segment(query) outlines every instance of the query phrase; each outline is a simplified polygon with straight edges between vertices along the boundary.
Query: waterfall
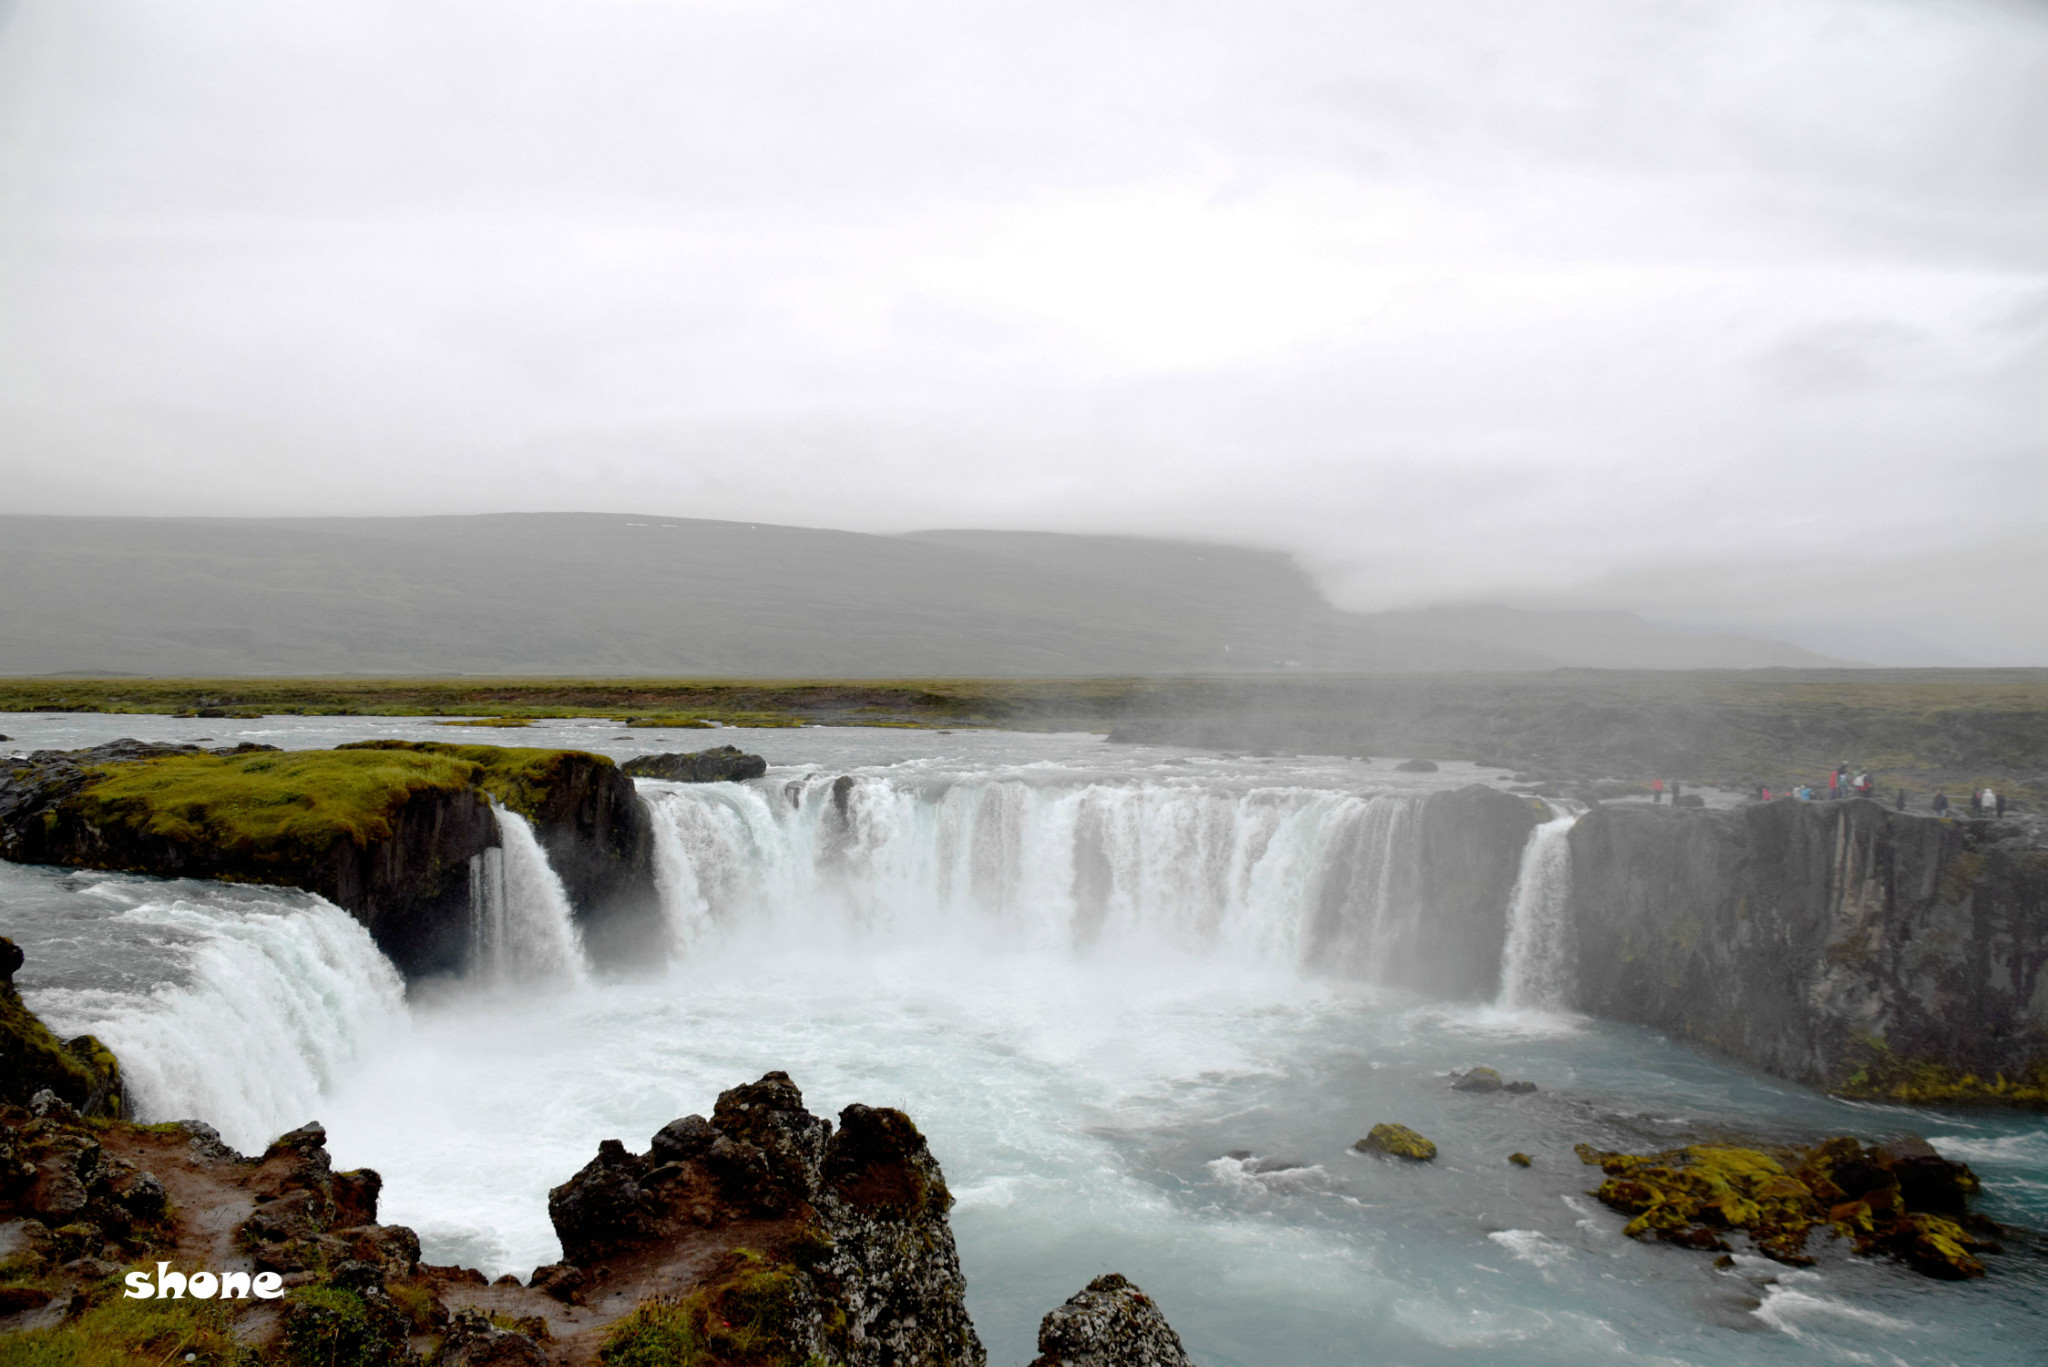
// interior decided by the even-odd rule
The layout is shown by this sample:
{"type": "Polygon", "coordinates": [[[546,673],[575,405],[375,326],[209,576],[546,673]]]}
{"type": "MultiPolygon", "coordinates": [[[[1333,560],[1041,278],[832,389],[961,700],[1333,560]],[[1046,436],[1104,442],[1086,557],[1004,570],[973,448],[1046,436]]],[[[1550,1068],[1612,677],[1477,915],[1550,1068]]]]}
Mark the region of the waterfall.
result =
{"type": "Polygon", "coordinates": [[[1557,1010],[1566,1008],[1570,1001],[1572,936],[1568,914],[1571,874],[1568,834],[1584,810],[1574,804],[1563,813],[1553,806],[1554,818],[1534,828],[1525,846],[1509,908],[1507,936],[1503,949],[1499,1005],[1521,1009],[1557,1010]]]}
{"type": "Polygon", "coordinates": [[[575,985],[588,981],[587,962],[566,892],[526,819],[493,803],[502,845],[471,858],[471,919],[473,942],[473,978],[496,984],[552,982],[575,985]]]}
{"type": "Polygon", "coordinates": [[[149,1122],[198,1117],[217,1127],[230,1145],[257,1153],[277,1134],[318,1117],[323,1089],[355,1072],[359,1061],[406,1028],[403,982],[361,925],[333,904],[306,894],[234,895],[197,891],[188,897],[136,903],[121,910],[109,937],[157,945],[158,982],[33,993],[29,1002],[64,1034],[93,1033],[119,1057],[135,1117],[149,1122]]]}
{"type": "Polygon", "coordinates": [[[816,776],[788,782],[687,785],[643,782],[657,835],[657,872],[676,948],[684,954],[722,935],[765,934],[812,941],[851,936],[921,942],[950,939],[1007,950],[1198,953],[1397,983],[1396,952],[1427,937],[1414,874],[1419,852],[1419,794],[1361,796],[1313,788],[1235,788],[1190,782],[1059,781],[1029,777],[950,779],[863,776],[850,783],[816,776]]]}

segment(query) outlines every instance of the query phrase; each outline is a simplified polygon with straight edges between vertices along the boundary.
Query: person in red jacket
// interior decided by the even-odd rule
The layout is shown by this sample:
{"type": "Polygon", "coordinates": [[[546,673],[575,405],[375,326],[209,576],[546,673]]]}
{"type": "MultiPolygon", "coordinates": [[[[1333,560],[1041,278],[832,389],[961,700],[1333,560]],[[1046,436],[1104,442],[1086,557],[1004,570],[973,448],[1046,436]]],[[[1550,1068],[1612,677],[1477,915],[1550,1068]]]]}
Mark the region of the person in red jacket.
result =
{"type": "Polygon", "coordinates": [[[1665,790],[1665,784],[1661,778],[1653,778],[1651,785],[1653,800],[1653,805],[1662,803],[1665,790]]]}

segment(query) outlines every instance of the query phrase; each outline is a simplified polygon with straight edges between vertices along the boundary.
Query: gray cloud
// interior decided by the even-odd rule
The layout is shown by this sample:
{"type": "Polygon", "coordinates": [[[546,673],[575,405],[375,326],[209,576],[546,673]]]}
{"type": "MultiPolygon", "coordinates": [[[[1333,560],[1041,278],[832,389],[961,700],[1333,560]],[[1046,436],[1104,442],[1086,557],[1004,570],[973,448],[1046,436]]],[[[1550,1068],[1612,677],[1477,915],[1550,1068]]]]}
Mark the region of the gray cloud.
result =
{"type": "Polygon", "coordinates": [[[12,511],[374,513],[596,508],[892,530],[967,525],[1206,535],[1295,550],[1343,604],[1375,608],[1476,600],[1636,608],[1679,621],[1877,644],[1886,656],[2048,663],[2041,528],[2048,450],[2048,17],[2038,5],[1970,0],[1418,0],[1411,4],[965,3],[802,5],[736,0],[299,0],[18,0],[0,31],[0,463],[12,511]]]}

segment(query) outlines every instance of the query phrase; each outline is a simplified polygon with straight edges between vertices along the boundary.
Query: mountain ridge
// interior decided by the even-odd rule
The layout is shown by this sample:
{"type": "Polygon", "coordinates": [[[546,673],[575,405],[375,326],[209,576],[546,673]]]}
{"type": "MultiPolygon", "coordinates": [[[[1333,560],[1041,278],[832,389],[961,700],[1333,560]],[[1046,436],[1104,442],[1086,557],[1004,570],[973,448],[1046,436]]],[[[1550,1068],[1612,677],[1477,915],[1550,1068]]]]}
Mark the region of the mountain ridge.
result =
{"type": "Polygon", "coordinates": [[[1301,671],[1539,670],[1564,666],[1690,668],[1841,665],[1783,643],[1665,631],[1630,615],[1531,613],[1509,608],[1425,609],[1366,615],[1335,608],[1286,553],[1208,543],[1063,533],[936,530],[899,536],[643,514],[514,513],[393,518],[141,518],[0,515],[0,673],[306,674],[338,672],[747,676],[1070,675],[1301,671]]]}

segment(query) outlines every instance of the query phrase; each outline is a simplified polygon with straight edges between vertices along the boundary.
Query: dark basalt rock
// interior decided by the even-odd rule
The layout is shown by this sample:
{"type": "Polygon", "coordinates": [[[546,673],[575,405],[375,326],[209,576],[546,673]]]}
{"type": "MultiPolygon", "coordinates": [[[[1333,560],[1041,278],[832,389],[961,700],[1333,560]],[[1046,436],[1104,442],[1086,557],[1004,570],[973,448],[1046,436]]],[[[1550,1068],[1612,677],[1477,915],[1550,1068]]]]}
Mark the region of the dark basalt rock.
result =
{"type": "Polygon", "coordinates": [[[624,773],[633,777],[692,783],[748,780],[764,775],[768,764],[763,757],[746,753],[730,744],[697,752],[652,754],[633,757],[621,766],[624,773]]]}
{"type": "Polygon", "coordinates": [[[1505,1085],[1497,1070],[1484,1066],[1477,1066],[1461,1074],[1454,1074],[1453,1090],[1464,1092],[1485,1093],[1501,1091],[1505,1085]]]}
{"type": "Polygon", "coordinates": [[[1892,811],[1872,801],[1804,802],[1786,800],[1725,810],[1675,811],[1648,806],[1602,808],[1588,813],[1570,832],[1577,1007],[1599,1016],[1651,1025],[1793,1080],[1847,1095],[1926,1104],[1976,1101],[2048,1107],[2048,870],[2048,851],[1986,823],[1957,822],[1892,811]]]}
{"type": "Polygon", "coordinates": [[[1380,975],[1437,998],[1488,1001],[1498,994],[1500,963],[1507,932],[1507,909],[1528,835],[1549,813],[1540,803],[1477,784],[1420,798],[1411,818],[1417,824],[1414,860],[1400,860],[1390,872],[1395,900],[1420,906],[1421,912],[1400,936],[1373,944],[1370,962],[1345,956],[1364,952],[1358,937],[1347,935],[1349,909],[1380,892],[1355,886],[1354,879],[1381,877],[1361,860],[1332,860],[1311,925],[1310,962],[1325,970],[1380,975]]]}
{"type": "Polygon", "coordinates": [[[1039,1356],[1030,1367],[1192,1367],[1180,1340],[1154,1301],[1121,1274],[1109,1273],[1092,1280],[1085,1289],[1043,1317],[1038,1336],[1039,1356]]]}
{"type": "Polygon", "coordinates": [[[718,1309],[729,1301],[773,1308],[764,1329],[781,1355],[797,1362],[814,1357],[866,1367],[898,1363],[980,1367],[986,1357],[963,1308],[965,1287],[947,1217],[953,1200],[920,1132],[902,1112],[856,1105],[842,1110],[839,1126],[809,1113],[787,1074],[773,1072],[720,1095],[711,1118],[688,1116],[662,1127],[642,1155],[606,1139],[590,1164],[549,1194],[549,1208],[569,1269],[537,1269],[534,1283],[559,1298],[581,1295],[596,1301],[612,1276],[686,1256],[716,1268],[679,1313],[696,1313],[716,1336],[718,1309]]]}
{"type": "Polygon", "coordinates": [[[1393,767],[1399,772],[1425,773],[1436,772],[1440,769],[1436,762],[1425,759],[1415,758],[1402,761],[1393,767]]]}

